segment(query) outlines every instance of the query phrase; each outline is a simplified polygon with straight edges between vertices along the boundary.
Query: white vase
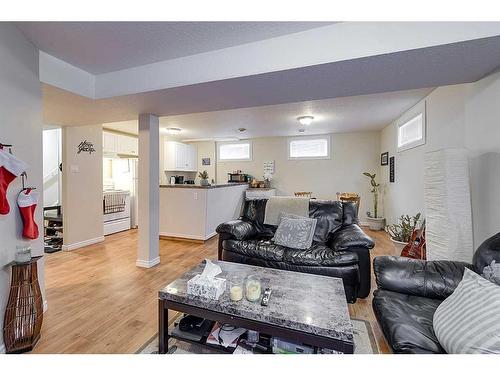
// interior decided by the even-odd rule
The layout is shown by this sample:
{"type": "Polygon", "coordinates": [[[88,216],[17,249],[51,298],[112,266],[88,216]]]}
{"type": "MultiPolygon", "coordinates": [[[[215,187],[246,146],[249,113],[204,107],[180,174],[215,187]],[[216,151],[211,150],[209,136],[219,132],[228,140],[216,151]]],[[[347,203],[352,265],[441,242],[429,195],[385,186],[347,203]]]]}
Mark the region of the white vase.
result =
{"type": "Polygon", "coordinates": [[[378,231],[382,230],[385,226],[385,218],[376,218],[368,217],[365,219],[367,219],[369,227],[371,230],[378,231]]]}
{"type": "Polygon", "coordinates": [[[407,244],[406,242],[397,241],[392,238],[391,239],[391,240],[393,244],[396,254],[396,255],[400,255],[403,249],[407,244]]]}

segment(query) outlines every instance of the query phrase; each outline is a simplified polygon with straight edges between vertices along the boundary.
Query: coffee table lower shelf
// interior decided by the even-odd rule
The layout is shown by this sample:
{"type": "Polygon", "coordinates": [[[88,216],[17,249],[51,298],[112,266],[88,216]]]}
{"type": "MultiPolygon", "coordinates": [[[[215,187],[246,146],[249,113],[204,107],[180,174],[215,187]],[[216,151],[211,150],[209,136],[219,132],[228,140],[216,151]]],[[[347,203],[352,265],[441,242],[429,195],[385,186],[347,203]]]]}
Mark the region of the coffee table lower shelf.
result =
{"type": "Polygon", "coordinates": [[[168,342],[170,338],[208,347],[212,349],[218,350],[222,353],[232,353],[234,349],[216,348],[211,345],[168,334],[168,310],[172,310],[193,315],[218,322],[260,332],[274,337],[278,337],[283,339],[318,347],[330,349],[347,354],[351,354],[355,351],[353,343],[348,342],[328,337],[315,335],[307,332],[300,331],[278,326],[269,323],[243,318],[206,309],[159,298],[159,331],[158,335],[159,341],[159,354],[164,354],[168,353],[168,342]]]}

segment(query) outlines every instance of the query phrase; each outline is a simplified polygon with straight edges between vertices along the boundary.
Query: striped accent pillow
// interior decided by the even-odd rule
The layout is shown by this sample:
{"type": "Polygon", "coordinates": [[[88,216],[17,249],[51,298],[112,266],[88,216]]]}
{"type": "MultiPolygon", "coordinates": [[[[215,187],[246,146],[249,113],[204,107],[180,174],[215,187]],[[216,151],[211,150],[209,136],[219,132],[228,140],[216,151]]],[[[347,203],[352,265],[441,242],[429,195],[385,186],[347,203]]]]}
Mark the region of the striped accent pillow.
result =
{"type": "Polygon", "coordinates": [[[493,353],[500,354],[500,286],[489,281],[472,271],[466,268],[462,280],[453,293],[440,304],[434,314],[433,327],[436,335],[442,347],[450,354],[493,353]]]}

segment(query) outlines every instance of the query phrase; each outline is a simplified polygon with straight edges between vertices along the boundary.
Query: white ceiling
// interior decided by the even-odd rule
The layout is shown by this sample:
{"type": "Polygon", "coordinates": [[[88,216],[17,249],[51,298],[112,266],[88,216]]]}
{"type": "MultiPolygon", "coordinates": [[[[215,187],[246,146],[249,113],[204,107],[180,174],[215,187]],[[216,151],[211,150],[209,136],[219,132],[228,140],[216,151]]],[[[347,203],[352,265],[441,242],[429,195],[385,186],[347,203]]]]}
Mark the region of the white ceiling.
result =
{"type": "MultiPolygon", "coordinates": [[[[500,36],[382,55],[248,76],[142,93],[95,100],[83,97],[49,85],[43,84],[43,107],[45,124],[68,126],[97,124],[138,119],[139,113],[153,113],[159,116],[173,116],[188,114],[300,102],[416,89],[462,83],[473,82],[481,78],[498,68],[500,59],[500,36]]],[[[357,111],[365,111],[361,106],[357,111]]]]}
{"type": "Polygon", "coordinates": [[[191,55],[220,49],[303,31],[332,24],[332,22],[21,22],[16,25],[39,49],[47,53],[93,74],[100,74],[191,55]]]}
{"type": "MultiPolygon", "coordinates": [[[[418,102],[433,89],[421,89],[321,100],[266,106],[172,116],[160,117],[160,127],[180,127],[182,131],[178,138],[183,140],[190,139],[207,139],[231,137],[250,138],[270,136],[285,136],[298,135],[299,125],[296,118],[302,115],[313,115],[315,119],[312,125],[306,128],[306,134],[317,134],[380,130],[418,102]],[[248,130],[242,134],[236,129],[243,127],[248,130]]],[[[128,121],[103,124],[105,128],[119,130],[137,135],[137,121],[128,121]]]]}

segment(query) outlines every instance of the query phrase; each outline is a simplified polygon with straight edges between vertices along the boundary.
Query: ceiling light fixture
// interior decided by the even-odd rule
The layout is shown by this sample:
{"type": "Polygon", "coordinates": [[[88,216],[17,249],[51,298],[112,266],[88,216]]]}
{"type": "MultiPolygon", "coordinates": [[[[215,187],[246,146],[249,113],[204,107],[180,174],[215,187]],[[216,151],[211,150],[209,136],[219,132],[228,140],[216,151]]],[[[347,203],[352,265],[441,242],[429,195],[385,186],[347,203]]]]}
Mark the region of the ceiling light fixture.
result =
{"type": "Polygon", "coordinates": [[[181,129],[176,127],[167,127],[169,128],[165,128],[165,132],[168,134],[175,135],[179,134],[181,131],[181,129]]]}
{"type": "Polygon", "coordinates": [[[301,125],[306,126],[310,125],[313,122],[314,118],[313,116],[299,116],[301,117],[297,117],[297,119],[301,125]]]}

